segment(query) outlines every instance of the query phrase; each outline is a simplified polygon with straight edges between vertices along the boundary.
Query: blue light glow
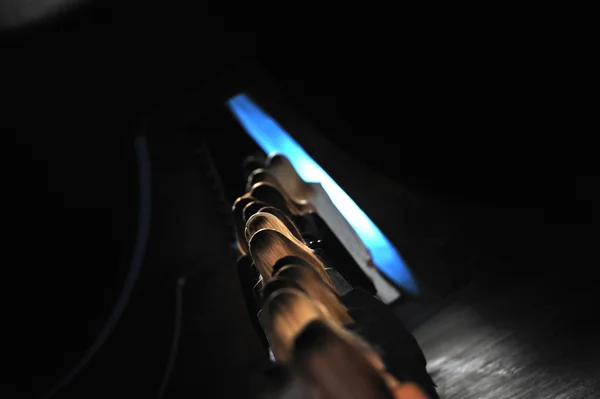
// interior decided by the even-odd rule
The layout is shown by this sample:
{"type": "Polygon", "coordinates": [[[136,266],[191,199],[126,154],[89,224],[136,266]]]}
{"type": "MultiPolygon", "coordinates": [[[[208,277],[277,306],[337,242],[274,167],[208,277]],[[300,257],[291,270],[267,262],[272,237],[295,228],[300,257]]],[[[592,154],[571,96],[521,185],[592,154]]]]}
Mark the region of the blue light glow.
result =
{"type": "Polygon", "coordinates": [[[310,182],[318,182],[322,185],[334,204],[356,232],[370,252],[377,267],[403,289],[407,292],[416,294],[418,290],[417,285],[408,268],[395,248],[380,230],[358,206],[337,184],[306,152],[276,121],[267,114],[245,94],[239,94],[229,100],[227,104],[230,110],[252,138],[266,154],[281,153],[287,157],[303,180],[310,182]]]}

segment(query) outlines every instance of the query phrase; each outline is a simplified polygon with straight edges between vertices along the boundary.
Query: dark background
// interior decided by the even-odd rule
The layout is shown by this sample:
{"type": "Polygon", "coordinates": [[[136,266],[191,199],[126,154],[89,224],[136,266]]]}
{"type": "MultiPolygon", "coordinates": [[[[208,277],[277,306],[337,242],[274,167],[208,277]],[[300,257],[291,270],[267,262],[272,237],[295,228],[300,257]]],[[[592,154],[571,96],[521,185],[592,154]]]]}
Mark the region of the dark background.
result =
{"type": "MultiPolygon", "coordinates": [[[[147,258],[131,302],[113,336],[75,382],[59,395],[85,397],[116,394],[133,397],[156,396],[171,348],[177,279],[191,274],[185,297],[186,322],[181,335],[182,360],[177,361],[167,393],[179,397],[197,396],[221,388],[225,398],[245,392],[243,379],[262,359],[234,283],[231,230],[221,191],[201,150],[205,144],[221,164],[225,137],[234,131],[211,105],[192,123],[179,121],[170,110],[210,91],[248,64],[260,69],[285,98],[322,136],[298,135],[307,148],[374,219],[382,226],[413,264],[421,265],[420,276],[430,276],[430,301],[444,297],[475,275],[492,280],[499,276],[538,280],[546,274],[574,275],[578,285],[563,283],[559,291],[591,291],[580,284],[597,263],[592,251],[597,241],[597,182],[593,132],[583,118],[591,106],[584,100],[586,55],[560,33],[495,22],[487,17],[468,24],[450,18],[357,9],[326,16],[319,10],[244,10],[225,14],[181,1],[164,4],[91,2],[68,13],[16,31],[2,32],[2,128],[9,141],[4,147],[5,248],[5,326],[3,392],[38,397],[72,366],[103,326],[122,287],[136,233],[138,186],[132,138],[141,133],[148,137],[153,167],[153,223],[147,258]],[[569,273],[555,269],[558,260],[575,258],[569,273]],[[330,166],[341,158],[349,168],[330,166]],[[318,150],[332,144],[340,152],[318,150]],[[358,178],[350,172],[363,169],[367,170],[358,178]]],[[[232,155],[230,170],[220,170],[219,175],[234,176],[242,160],[232,155]]],[[[240,182],[224,179],[229,192],[240,182]]]]}

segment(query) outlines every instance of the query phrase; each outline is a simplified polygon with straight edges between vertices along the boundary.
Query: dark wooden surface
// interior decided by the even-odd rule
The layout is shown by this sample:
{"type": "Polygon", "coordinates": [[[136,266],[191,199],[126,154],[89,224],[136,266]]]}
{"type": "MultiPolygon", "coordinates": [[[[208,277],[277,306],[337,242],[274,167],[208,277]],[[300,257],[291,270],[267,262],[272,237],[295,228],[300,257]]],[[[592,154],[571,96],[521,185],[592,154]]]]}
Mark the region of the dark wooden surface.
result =
{"type": "Polygon", "coordinates": [[[521,283],[508,283],[493,287],[481,284],[473,285],[465,289],[461,296],[453,300],[443,309],[415,330],[415,334],[427,357],[429,370],[439,387],[438,391],[443,399],[452,399],[589,398],[600,398],[600,328],[597,324],[597,310],[593,304],[594,296],[593,291],[584,291],[575,296],[560,289],[560,275],[555,279],[546,279],[521,283]]]}

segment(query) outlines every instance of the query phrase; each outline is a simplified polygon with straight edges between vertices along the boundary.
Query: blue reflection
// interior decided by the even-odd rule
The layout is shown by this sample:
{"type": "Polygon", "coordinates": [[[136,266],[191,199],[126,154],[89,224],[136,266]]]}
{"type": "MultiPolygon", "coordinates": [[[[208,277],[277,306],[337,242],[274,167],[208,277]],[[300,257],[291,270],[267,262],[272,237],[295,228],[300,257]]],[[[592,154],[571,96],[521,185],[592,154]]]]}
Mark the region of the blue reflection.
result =
{"type": "Polygon", "coordinates": [[[334,204],[356,232],[370,251],[377,267],[404,290],[414,294],[418,292],[417,285],[408,268],[395,248],[379,229],[358,206],[337,184],[306,152],[294,139],[267,114],[245,94],[239,94],[229,100],[227,104],[231,111],[255,142],[268,154],[281,153],[287,157],[304,181],[321,183],[334,204]]]}

